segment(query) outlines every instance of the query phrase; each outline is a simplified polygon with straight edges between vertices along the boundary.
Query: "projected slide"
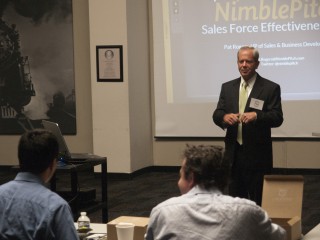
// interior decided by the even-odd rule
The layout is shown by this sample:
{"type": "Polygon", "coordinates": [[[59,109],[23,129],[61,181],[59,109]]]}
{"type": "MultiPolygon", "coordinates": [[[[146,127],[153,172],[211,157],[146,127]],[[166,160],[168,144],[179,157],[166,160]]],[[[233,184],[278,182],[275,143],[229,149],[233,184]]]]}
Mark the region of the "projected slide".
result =
{"type": "MultiPolygon", "coordinates": [[[[235,52],[243,45],[251,45],[261,50],[260,67],[259,72],[264,75],[268,75],[282,86],[282,99],[320,99],[320,73],[319,60],[320,56],[319,21],[319,10],[318,1],[218,1],[171,0],[163,2],[168,5],[163,8],[165,18],[164,27],[170,30],[165,33],[165,48],[166,60],[171,62],[171,68],[166,68],[168,78],[171,82],[172,92],[172,100],[176,102],[217,100],[221,83],[226,81],[226,72],[236,68],[235,52]],[[312,78],[308,80],[308,84],[302,84],[302,80],[306,78],[306,74],[312,78]],[[317,57],[315,50],[319,53],[317,57]]],[[[233,71],[233,77],[237,77],[237,72],[233,71]]]]}
{"type": "MultiPolygon", "coordinates": [[[[243,0],[158,0],[153,2],[155,57],[155,80],[156,130],[158,136],[170,136],[173,129],[174,136],[221,136],[225,134],[215,128],[210,117],[218,99],[222,83],[240,76],[237,69],[236,56],[238,49],[244,45],[254,46],[260,53],[260,65],[257,71],[260,75],[277,83],[281,86],[285,121],[283,126],[276,130],[275,136],[288,137],[307,137],[320,130],[319,124],[299,130],[295,129],[295,125],[303,123],[290,122],[291,114],[299,121],[304,119],[296,118],[297,112],[295,106],[316,107],[312,112],[320,119],[320,0],[257,0],[253,1],[243,0]],[[194,110],[198,117],[197,121],[204,121],[195,126],[187,123],[185,127],[174,113],[186,117],[180,110],[187,110],[191,115],[194,110]],[[165,118],[168,113],[171,119],[165,118]],[[191,126],[197,130],[190,130],[191,126]]],[[[311,114],[304,109],[300,109],[302,115],[311,114]]]]}

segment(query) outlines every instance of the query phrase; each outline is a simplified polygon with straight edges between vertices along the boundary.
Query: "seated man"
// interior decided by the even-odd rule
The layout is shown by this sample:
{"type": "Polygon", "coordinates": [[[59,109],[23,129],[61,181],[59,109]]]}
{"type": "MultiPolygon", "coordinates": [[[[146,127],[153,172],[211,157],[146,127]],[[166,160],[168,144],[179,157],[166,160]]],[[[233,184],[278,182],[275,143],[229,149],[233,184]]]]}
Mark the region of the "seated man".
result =
{"type": "Polygon", "coordinates": [[[175,239],[192,240],[208,239],[231,240],[265,240],[269,239],[276,240],[283,240],[286,236],[285,230],[279,226],[272,223],[266,212],[250,200],[230,197],[222,194],[222,190],[226,187],[228,176],[228,162],[224,158],[223,148],[218,146],[201,146],[188,146],[184,153],[184,157],[180,171],[180,177],[178,184],[182,196],[171,198],[161,203],[152,210],[146,236],[147,240],[175,239]]]}
{"type": "Polygon", "coordinates": [[[33,240],[66,239],[70,240],[79,239],[74,224],[70,208],[67,202],[58,195],[48,189],[45,185],[51,178],[56,170],[57,160],[59,149],[57,140],[51,132],[39,129],[27,132],[20,138],[18,149],[18,154],[20,170],[15,179],[7,183],[0,186],[0,239],[4,240],[9,239],[33,240]]]}

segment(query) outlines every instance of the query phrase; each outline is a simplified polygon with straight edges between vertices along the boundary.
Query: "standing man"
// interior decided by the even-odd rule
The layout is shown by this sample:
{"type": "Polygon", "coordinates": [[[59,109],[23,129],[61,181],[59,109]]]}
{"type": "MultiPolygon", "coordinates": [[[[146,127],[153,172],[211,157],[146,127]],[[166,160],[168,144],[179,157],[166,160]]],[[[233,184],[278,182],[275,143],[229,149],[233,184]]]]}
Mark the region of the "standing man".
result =
{"type": "Polygon", "coordinates": [[[228,162],[224,159],[224,152],[222,147],[218,146],[210,146],[201,145],[197,146],[188,146],[184,152],[178,185],[182,196],[171,198],[161,203],[154,208],[151,213],[146,236],[146,240],[180,240],[216,239],[223,240],[233,239],[242,240],[284,240],[286,236],[285,230],[279,226],[272,223],[265,211],[251,200],[230,197],[222,194],[222,190],[226,187],[228,180],[229,166],[228,162]]]}
{"type": "Polygon", "coordinates": [[[56,170],[59,147],[56,137],[50,132],[40,129],[27,132],[20,138],[18,149],[18,154],[20,171],[14,180],[0,186],[0,240],[12,239],[35,240],[77,240],[79,239],[75,228],[70,208],[67,202],[55,193],[49,190],[45,185],[51,178],[56,170]]]}
{"type": "Polygon", "coordinates": [[[270,174],[273,167],[273,158],[271,134],[271,128],[278,127],[283,123],[283,116],[281,102],[281,91],[279,85],[260,76],[256,71],[259,65],[259,53],[254,47],[244,46],[239,49],[237,56],[237,61],[238,67],[241,77],[222,84],[219,101],[213,115],[213,120],[215,124],[223,129],[227,129],[225,140],[226,155],[230,159],[231,167],[231,181],[229,191],[229,195],[250,199],[261,205],[262,196],[263,178],[265,174],[270,174]]]}

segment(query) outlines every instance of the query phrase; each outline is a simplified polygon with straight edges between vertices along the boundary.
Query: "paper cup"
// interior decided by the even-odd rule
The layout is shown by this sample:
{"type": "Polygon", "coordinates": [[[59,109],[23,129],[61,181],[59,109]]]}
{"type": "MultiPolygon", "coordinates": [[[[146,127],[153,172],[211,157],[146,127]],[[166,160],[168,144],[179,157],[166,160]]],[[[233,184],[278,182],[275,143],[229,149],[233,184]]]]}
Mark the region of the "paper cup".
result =
{"type": "Polygon", "coordinates": [[[117,239],[120,240],[133,240],[134,232],[134,224],[130,223],[121,222],[117,224],[116,223],[117,239]]]}

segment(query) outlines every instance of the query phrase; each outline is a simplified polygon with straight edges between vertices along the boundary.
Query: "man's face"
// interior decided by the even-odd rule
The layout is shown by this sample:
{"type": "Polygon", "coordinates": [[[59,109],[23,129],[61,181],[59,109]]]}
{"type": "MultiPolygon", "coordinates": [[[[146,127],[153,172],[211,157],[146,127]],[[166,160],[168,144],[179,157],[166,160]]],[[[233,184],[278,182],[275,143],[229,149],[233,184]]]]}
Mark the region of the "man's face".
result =
{"type": "Polygon", "coordinates": [[[178,182],[178,186],[180,190],[180,193],[183,194],[187,193],[194,185],[193,182],[193,176],[191,173],[187,180],[183,169],[185,165],[185,160],[186,162],[185,158],[182,163],[182,165],[180,169],[180,177],[178,182]]]}
{"type": "Polygon", "coordinates": [[[255,73],[259,65],[259,61],[255,61],[254,57],[253,56],[253,50],[251,49],[244,49],[239,52],[237,64],[238,64],[238,69],[241,75],[245,81],[249,80],[255,73]]]}

